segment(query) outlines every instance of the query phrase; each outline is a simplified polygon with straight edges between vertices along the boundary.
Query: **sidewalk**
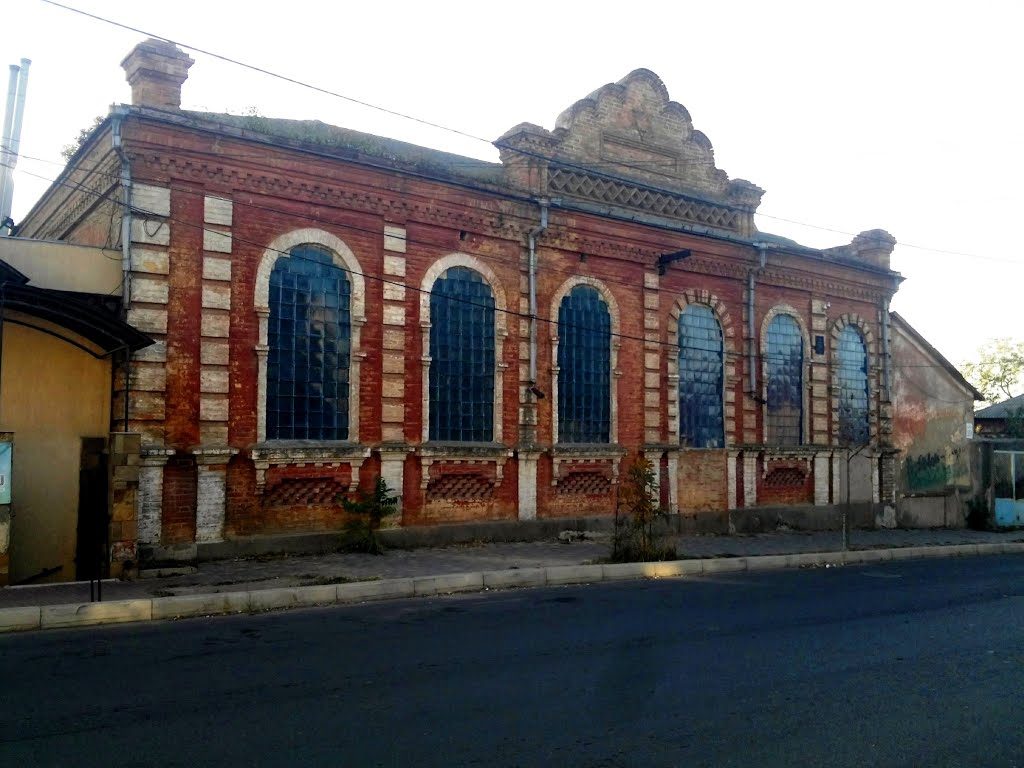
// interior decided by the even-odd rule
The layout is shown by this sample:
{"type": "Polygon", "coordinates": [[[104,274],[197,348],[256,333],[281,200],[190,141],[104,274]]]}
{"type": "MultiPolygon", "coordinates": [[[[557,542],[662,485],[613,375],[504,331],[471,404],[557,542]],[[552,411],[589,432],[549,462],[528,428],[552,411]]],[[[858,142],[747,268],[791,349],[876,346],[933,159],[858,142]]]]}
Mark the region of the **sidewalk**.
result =
{"type": "MultiPolygon", "coordinates": [[[[407,550],[389,550],[383,555],[335,554],[228,560],[205,563],[194,573],[103,584],[103,597],[105,601],[211,594],[457,574],[591,564],[607,558],[610,548],[607,538],[571,542],[487,543],[407,550]]],[[[740,536],[682,536],[676,546],[679,559],[733,558],[841,551],[840,532],[791,532],[740,536]]],[[[1024,530],[1006,533],[963,530],[852,531],[851,550],[865,550],[1024,542],[1024,530]]],[[[27,606],[45,606],[89,602],[89,584],[85,583],[0,588],[0,609],[27,606]]]]}

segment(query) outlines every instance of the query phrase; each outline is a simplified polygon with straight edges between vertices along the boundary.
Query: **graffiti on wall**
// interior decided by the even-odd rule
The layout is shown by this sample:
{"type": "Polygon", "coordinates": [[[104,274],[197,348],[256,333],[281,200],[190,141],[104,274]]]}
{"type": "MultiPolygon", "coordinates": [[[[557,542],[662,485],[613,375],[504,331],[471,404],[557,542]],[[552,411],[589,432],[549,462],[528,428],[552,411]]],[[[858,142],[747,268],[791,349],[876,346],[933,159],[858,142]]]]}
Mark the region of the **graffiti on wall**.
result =
{"type": "Polygon", "coordinates": [[[969,485],[969,469],[965,450],[960,446],[948,449],[942,454],[936,452],[908,457],[905,462],[905,475],[906,489],[911,492],[920,492],[941,490],[951,485],[969,485]]]}

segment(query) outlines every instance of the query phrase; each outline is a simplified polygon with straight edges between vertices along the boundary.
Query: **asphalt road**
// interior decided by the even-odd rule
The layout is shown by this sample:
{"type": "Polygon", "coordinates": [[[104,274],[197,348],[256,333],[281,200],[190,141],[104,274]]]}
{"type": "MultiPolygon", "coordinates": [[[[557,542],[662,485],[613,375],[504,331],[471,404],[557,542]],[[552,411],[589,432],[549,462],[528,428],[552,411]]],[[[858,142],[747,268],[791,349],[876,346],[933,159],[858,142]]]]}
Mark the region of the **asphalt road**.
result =
{"type": "Polygon", "coordinates": [[[280,613],[0,637],[0,766],[72,765],[133,766],[259,765],[336,766],[867,766],[1024,766],[1024,557],[976,557],[895,564],[490,593],[280,613]]]}

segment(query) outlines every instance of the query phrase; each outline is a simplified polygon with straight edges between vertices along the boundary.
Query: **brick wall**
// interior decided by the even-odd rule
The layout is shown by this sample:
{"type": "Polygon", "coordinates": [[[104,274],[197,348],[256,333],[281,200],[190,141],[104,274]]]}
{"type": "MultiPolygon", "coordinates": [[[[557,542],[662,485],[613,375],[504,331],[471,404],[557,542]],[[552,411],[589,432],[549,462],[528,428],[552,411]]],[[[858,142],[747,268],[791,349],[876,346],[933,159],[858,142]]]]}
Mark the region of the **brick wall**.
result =
{"type": "MultiPolygon", "coordinates": [[[[534,397],[525,387],[529,323],[517,314],[502,315],[497,341],[496,422],[506,454],[459,464],[453,448],[445,458],[421,450],[424,433],[424,340],[429,331],[419,288],[438,260],[458,254],[487,275],[510,313],[526,313],[525,234],[537,223],[538,207],[436,181],[276,149],[274,167],[243,161],[252,148],[246,142],[129,120],[125,140],[135,148],[132,176],[158,206],[166,193],[169,221],[143,219],[136,227],[132,264],[139,280],[132,305],[135,318],[159,339],[133,366],[132,422],[150,443],[178,450],[162,469],[160,536],[164,544],[195,540],[199,473],[188,452],[224,442],[238,454],[208,477],[211,486],[224,477],[224,536],[336,528],[343,522],[335,496],[351,487],[353,471],[367,488],[381,465],[376,458],[345,457],[330,471],[283,459],[254,463],[251,453],[259,438],[260,391],[259,372],[260,319],[255,303],[257,274],[271,244],[291,231],[317,230],[343,243],[363,277],[365,306],[358,359],[358,433],[350,437],[369,454],[386,442],[399,452],[388,470],[402,488],[403,525],[517,517],[520,509],[517,450],[526,418],[532,420],[534,397]]],[[[619,446],[629,455],[678,440],[678,407],[674,398],[678,308],[690,301],[712,304],[726,336],[725,431],[730,447],[763,441],[763,360],[758,356],[758,391],[750,397],[747,353],[746,276],[758,264],[755,248],[578,212],[552,211],[549,229],[538,238],[538,388],[547,396],[536,401],[536,516],[553,518],[614,512],[617,474],[627,459],[605,459],[598,470],[563,462],[557,478],[552,449],[555,295],[568,279],[582,277],[600,284],[618,317],[613,415],[619,446]],[[692,255],[657,274],[658,256],[688,248],[692,255]]],[[[784,304],[808,330],[808,347],[844,313],[876,321],[877,307],[838,264],[821,262],[810,274],[804,257],[772,253],[768,268],[758,273],[754,323],[758,335],[765,317],[784,304]]],[[[801,503],[814,499],[811,473],[796,483],[765,483],[760,468],[746,481],[742,460],[718,451],[682,451],[671,489],[667,464],[662,473],[662,500],[685,510],[720,510],[749,503],[801,503]]],[[[829,353],[806,358],[805,443],[830,444],[829,353]]],[[[82,225],[82,236],[95,236],[96,221],[82,225]]]]}
{"type": "Polygon", "coordinates": [[[196,533],[197,469],[194,458],[190,454],[179,453],[169,458],[164,468],[161,542],[166,545],[194,542],[196,533]]]}
{"type": "Polygon", "coordinates": [[[723,450],[711,450],[705,451],[687,450],[681,452],[678,461],[678,504],[680,512],[722,510],[727,508],[727,452],[723,450]]]}

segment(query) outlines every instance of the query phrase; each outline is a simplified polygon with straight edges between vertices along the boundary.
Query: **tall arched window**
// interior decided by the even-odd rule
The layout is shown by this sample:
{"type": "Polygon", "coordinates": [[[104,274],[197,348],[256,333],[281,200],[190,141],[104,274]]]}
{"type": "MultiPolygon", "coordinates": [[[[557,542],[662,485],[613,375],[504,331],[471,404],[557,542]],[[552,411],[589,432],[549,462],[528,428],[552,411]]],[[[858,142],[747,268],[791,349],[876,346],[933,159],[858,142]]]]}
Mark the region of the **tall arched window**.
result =
{"type": "Polygon", "coordinates": [[[838,431],[840,443],[844,445],[859,445],[867,442],[870,433],[869,424],[869,402],[866,346],[860,333],[854,326],[848,325],[840,331],[837,345],[838,357],[837,363],[838,397],[838,431]]]}
{"type": "Polygon", "coordinates": [[[610,441],[611,335],[611,317],[607,303],[594,287],[587,285],[577,285],[563,298],[559,308],[558,329],[559,342],[558,351],[559,380],[558,387],[558,441],[565,443],[606,443],[610,441]]]}
{"type": "Polygon", "coordinates": [[[792,316],[781,314],[773,318],[767,330],[767,340],[765,356],[767,399],[767,442],[777,445],[800,445],[802,440],[803,404],[803,338],[799,326],[792,316]]]}
{"type": "Polygon", "coordinates": [[[335,265],[331,252],[319,246],[307,244],[295,247],[276,261],[270,276],[266,402],[266,434],[268,439],[303,439],[346,440],[349,435],[350,362],[351,354],[350,283],[344,270],[335,265]]]}
{"type": "Polygon", "coordinates": [[[723,376],[724,367],[722,330],[711,308],[701,304],[689,304],[679,316],[678,324],[679,362],[679,393],[680,443],[697,448],[722,448],[724,443],[723,376]]]}
{"type": "Polygon", "coordinates": [[[479,273],[467,267],[458,266],[447,269],[433,285],[430,296],[429,436],[430,440],[484,442],[493,441],[495,366],[495,300],[491,288],[479,273]]]}

